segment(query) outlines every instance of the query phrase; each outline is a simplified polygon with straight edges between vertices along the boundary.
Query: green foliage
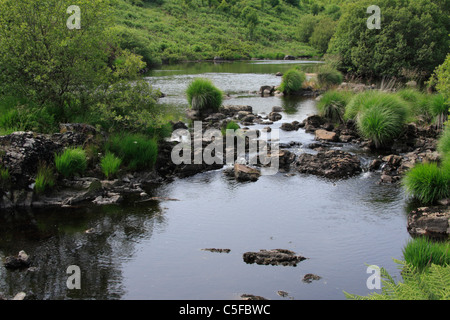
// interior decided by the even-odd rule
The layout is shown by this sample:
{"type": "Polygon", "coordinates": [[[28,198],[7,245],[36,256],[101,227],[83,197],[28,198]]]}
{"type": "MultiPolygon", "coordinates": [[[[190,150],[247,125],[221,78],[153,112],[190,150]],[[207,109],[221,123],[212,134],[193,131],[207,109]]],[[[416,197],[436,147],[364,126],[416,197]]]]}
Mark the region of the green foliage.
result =
{"type": "Polygon", "coordinates": [[[38,168],[37,175],[35,181],[34,190],[39,194],[43,193],[44,192],[55,185],[55,179],[53,169],[49,166],[45,164],[41,164],[38,168]]]}
{"type": "Polygon", "coordinates": [[[430,79],[429,83],[431,86],[435,86],[438,91],[442,94],[448,102],[450,99],[450,54],[448,54],[445,60],[442,64],[437,67],[433,75],[430,79]]]}
{"type": "Polygon", "coordinates": [[[289,70],[283,74],[282,81],[279,90],[285,94],[288,95],[293,94],[297,92],[302,88],[303,84],[306,79],[306,74],[294,68],[289,70]]]}
{"type": "Polygon", "coordinates": [[[318,20],[311,35],[309,42],[312,46],[322,53],[326,53],[328,49],[329,43],[335,32],[336,27],[336,23],[331,17],[324,16],[318,20]]]}
{"type": "Polygon", "coordinates": [[[411,113],[414,117],[419,118],[427,123],[431,120],[430,101],[430,96],[427,95],[415,89],[410,88],[406,88],[398,91],[396,95],[409,104],[409,108],[411,113]]]}
{"type": "Polygon", "coordinates": [[[343,76],[342,73],[335,69],[327,65],[325,65],[320,67],[317,73],[317,78],[318,82],[321,87],[327,88],[341,84],[343,80],[343,76]]]}
{"type": "Polygon", "coordinates": [[[151,169],[154,165],[156,161],[158,153],[158,146],[156,140],[152,139],[145,135],[141,134],[119,133],[115,133],[110,137],[106,147],[106,150],[113,153],[120,158],[129,169],[134,170],[140,170],[151,169]]]}
{"type": "Polygon", "coordinates": [[[232,121],[231,121],[226,124],[226,125],[222,130],[222,135],[226,135],[227,134],[227,130],[231,130],[235,131],[239,129],[240,129],[240,127],[236,122],[232,121]]]}
{"type": "Polygon", "coordinates": [[[317,24],[318,20],[315,16],[314,16],[310,14],[302,16],[299,22],[298,33],[298,37],[299,41],[306,43],[309,43],[311,36],[312,35],[317,24]]]}
{"type": "Polygon", "coordinates": [[[345,108],[351,97],[352,93],[348,91],[344,91],[330,90],[323,94],[320,100],[317,104],[317,106],[320,115],[328,119],[334,123],[338,122],[343,123],[344,121],[343,117],[345,110],[345,108]]]}
{"type": "Polygon", "coordinates": [[[446,157],[450,158],[450,126],[446,125],[440,137],[439,138],[437,148],[442,157],[446,157]]]}
{"type": "Polygon", "coordinates": [[[443,266],[448,266],[450,263],[450,242],[446,241],[435,241],[427,237],[418,237],[420,238],[415,238],[409,241],[403,250],[403,256],[405,261],[416,268],[420,271],[422,271],[433,264],[443,266]]]}
{"type": "Polygon", "coordinates": [[[87,159],[85,150],[79,147],[75,148],[69,148],[65,150],[62,154],[55,154],[55,163],[57,171],[61,174],[66,178],[72,177],[77,174],[82,174],[87,168],[87,159]]]}
{"type": "Polygon", "coordinates": [[[370,90],[366,90],[366,91],[361,92],[354,95],[351,98],[348,103],[345,110],[344,117],[345,120],[356,120],[359,113],[362,110],[364,102],[366,102],[369,98],[374,97],[377,93],[374,91],[370,90]]]}
{"type": "Polygon", "coordinates": [[[102,125],[106,129],[112,131],[125,130],[135,132],[143,132],[160,124],[162,113],[157,106],[157,100],[160,95],[159,90],[154,90],[148,82],[144,80],[140,80],[135,82],[122,81],[118,82],[106,89],[104,93],[100,92],[98,98],[98,102],[93,108],[91,114],[96,115],[98,119],[91,119],[91,122],[95,122],[102,125]]]}
{"type": "Polygon", "coordinates": [[[106,154],[101,160],[100,164],[102,171],[108,180],[109,179],[116,175],[122,163],[122,160],[114,155],[113,153],[109,152],[106,153],[106,154]]]}
{"type": "Polygon", "coordinates": [[[397,137],[398,137],[402,130],[408,115],[408,108],[404,101],[403,101],[394,95],[385,93],[378,93],[361,102],[360,110],[357,116],[357,124],[360,134],[367,139],[370,139],[374,143],[376,148],[382,147],[397,137]]]}
{"type": "Polygon", "coordinates": [[[432,96],[430,103],[430,110],[432,115],[435,116],[435,122],[438,127],[442,127],[444,123],[447,119],[449,112],[449,100],[444,97],[445,96],[441,94],[437,94],[432,96]]]}
{"type": "Polygon", "coordinates": [[[367,296],[363,296],[352,294],[345,292],[346,298],[352,300],[450,300],[450,294],[448,289],[450,286],[450,267],[437,265],[433,264],[428,268],[426,272],[420,272],[412,265],[402,261],[395,261],[401,266],[403,282],[396,283],[395,281],[384,268],[381,268],[382,284],[382,293],[372,293],[367,296]]]}
{"type": "Polygon", "coordinates": [[[427,79],[438,65],[443,62],[448,52],[450,31],[448,22],[449,6],[443,1],[415,0],[381,0],[376,3],[381,9],[381,29],[367,29],[367,22],[368,16],[365,10],[374,3],[369,0],[357,1],[347,2],[342,8],[342,15],[340,19],[334,36],[330,43],[329,52],[337,54],[341,57],[340,70],[361,76],[372,77],[401,77],[405,74],[412,73],[422,80],[427,79]]]}
{"type": "Polygon", "coordinates": [[[216,87],[213,84],[209,79],[201,78],[196,78],[191,82],[186,90],[187,99],[189,104],[192,109],[201,111],[212,110],[217,111],[222,104],[223,98],[223,93],[216,87]]]}
{"type": "Polygon", "coordinates": [[[439,167],[436,163],[422,163],[417,165],[406,173],[402,182],[406,189],[407,193],[415,198],[425,205],[430,205],[441,199],[450,197],[450,167],[447,165],[439,167]]]}

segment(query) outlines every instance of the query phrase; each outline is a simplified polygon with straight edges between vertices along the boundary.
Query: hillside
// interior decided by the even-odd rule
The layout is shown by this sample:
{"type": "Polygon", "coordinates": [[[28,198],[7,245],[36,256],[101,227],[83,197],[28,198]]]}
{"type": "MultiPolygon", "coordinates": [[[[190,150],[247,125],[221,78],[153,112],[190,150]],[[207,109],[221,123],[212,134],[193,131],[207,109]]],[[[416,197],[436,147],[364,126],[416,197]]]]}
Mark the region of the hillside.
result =
{"type": "Polygon", "coordinates": [[[304,16],[312,11],[316,13],[329,12],[335,15],[339,8],[335,5],[328,5],[318,6],[303,2],[292,5],[284,1],[272,0],[251,1],[247,0],[241,1],[237,0],[229,1],[223,0],[220,4],[216,1],[188,0],[165,0],[160,4],[154,2],[130,0],[118,0],[114,8],[116,20],[115,32],[121,36],[121,46],[130,49],[143,56],[147,63],[154,64],[162,62],[173,62],[181,60],[195,60],[212,59],[216,56],[228,59],[269,58],[282,58],[286,55],[303,56],[315,56],[321,54],[317,49],[306,43],[301,42],[299,36],[299,27],[304,16]]]}

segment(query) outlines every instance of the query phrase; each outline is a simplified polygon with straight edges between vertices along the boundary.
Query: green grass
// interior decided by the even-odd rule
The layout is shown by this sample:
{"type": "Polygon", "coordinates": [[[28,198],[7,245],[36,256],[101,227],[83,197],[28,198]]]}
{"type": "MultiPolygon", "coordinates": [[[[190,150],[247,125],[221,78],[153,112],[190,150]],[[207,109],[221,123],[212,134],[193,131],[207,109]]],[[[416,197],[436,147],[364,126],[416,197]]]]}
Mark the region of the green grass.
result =
{"type": "Polygon", "coordinates": [[[357,126],[360,133],[363,137],[370,140],[374,143],[376,148],[379,148],[386,145],[399,136],[403,129],[405,122],[408,117],[408,106],[400,99],[394,95],[383,93],[378,93],[361,102],[361,109],[358,113],[357,118],[357,126]]]}
{"type": "Polygon", "coordinates": [[[54,173],[52,168],[46,165],[40,165],[38,169],[34,187],[35,191],[39,194],[45,192],[48,188],[52,188],[55,184],[55,180],[54,173]]]}
{"type": "Polygon", "coordinates": [[[72,177],[77,174],[82,174],[87,168],[87,159],[85,150],[79,147],[75,148],[71,148],[67,149],[61,154],[55,155],[55,163],[57,171],[61,174],[66,178],[72,177]]]}
{"type": "Polygon", "coordinates": [[[231,121],[227,123],[226,128],[225,126],[222,130],[222,135],[226,135],[227,131],[227,130],[231,130],[235,131],[239,129],[240,129],[240,127],[236,122],[232,121],[231,121]]]}
{"type": "Polygon", "coordinates": [[[8,168],[4,168],[0,163],[0,190],[2,189],[6,189],[9,184],[11,177],[8,168]]]}
{"type": "Polygon", "coordinates": [[[288,95],[293,94],[297,92],[302,89],[303,84],[306,79],[306,77],[305,73],[294,68],[289,70],[283,74],[282,81],[279,90],[285,94],[288,95]]]}
{"type": "Polygon", "coordinates": [[[363,107],[363,103],[368,99],[376,95],[378,93],[369,89],[368,91],[364,91],[356,94],[351,97],[346,107],[344,115],[344,119],[347,120],[356,120],[358,113],[361,111],[363,107]]]}
{"type": "Polygon", "coordinates": [[[100,164],[102,171],[107,179],[109,179],[117,174],[118,170],[119,170],[122,163],[122,160],[114,155],[113,153],[109,152],[107,152],[105,156],[101,159],[100,164]]]}
{"type": "Polygon", "coordinates": [[[422,163],[417,165],[406,173],[402,181],[408,194],[415,198],[425,205],[430,205],[441,199],[450,197],[450,167],[446,161],[441,167],[434,163],[422,163]]]}
{"type": "Polygon", "coordinates": [[[442,94],[434,94],[430,100],[430,109],[431,113],[435,118],[435,123],[438,127],[442,127],[444,123],[447,119],[448,114],[450,105],[442,94]]]}
{"type": "Polygon", "coordinates": [[[317,108],[320,115],[328,119],[334,123],[344,123],[344,114],[346,106],[350,99],[352,95],[352,93],[348,91],[343,91],[331,90],[324,93],[317,104],[317,108]]]}
{"type": "Polygon", "coordinates": [[[448,266],[450,263],[450,242],[446,241],[445,242],[435,241],[427,237],[418,237],[420,238],[415,238],[409,241],[403,250],[403,254],[404,260],[421,271],[428,267],[432,264],[444,266],[448,266]]]}
{"type": "Polygon", "coordinates": [[[410,88],[406,88],[398,91],[396,95],[403,100],[408,103],[411,113],[414,118],[413,121],[420,119],[427,123],[431,121],[430,96],[418,90],[410,88]]]}
{"type": "Polygon", "coordinates": [[[324,88],[327,88],[339,85],[342,83],[343,79],[343,74],[337,70],[334,69],[326,65],[320,67],[317,73],[317,79],[320,86],[324,88]]]}
{"type": "Polygon", "coordinates": [[[439,138],[437,148],[442,157],[450,157],[450,122],[444,129],[440,137],[439,138]]]}
{"type": "Polygon", "coordinates": [[[142,134],[118,133],[111,136],[106,146],[106,150],[113,153],[122,160],[127,167],[132,170],[138,170],[151,169],[156,162],[158,151],[158,145],[156,140],[142,134]]]}
{"type": "Polygon", "coordinates": [[[223,92],[213,85],[213,84],[209,79],[201,78],[196,78],[189,84],[186,90],[187,99],[189,104],[192,109],[202,111],[210,110],[217,111],[222,104],[223,98],[223,92]]]}

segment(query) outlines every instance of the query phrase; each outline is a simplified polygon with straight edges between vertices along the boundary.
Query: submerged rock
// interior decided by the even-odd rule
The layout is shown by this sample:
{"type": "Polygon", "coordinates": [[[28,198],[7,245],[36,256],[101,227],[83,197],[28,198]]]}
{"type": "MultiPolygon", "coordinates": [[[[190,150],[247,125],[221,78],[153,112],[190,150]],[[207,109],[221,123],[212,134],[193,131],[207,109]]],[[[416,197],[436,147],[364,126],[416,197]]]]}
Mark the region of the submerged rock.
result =
{"type": "Polygon", "coordinates": [[[357,156],[338,150],[330,150],[326,151],[319,151],[316,155],[303,153],[299,156],[296,164],[298,172],[320,176],[332,179],[338,179],[351,177],[362,172],[362,169],[360,161],[357,156]]]}
{"type": "Polygon", "coordinates": [[[311,283],[314,280],[320,280],[321,278],[320,276],[313,274],[310,273],[305,275],[302,281],[307,283],[311,283]]]}
{"type": "Polygon", "coordinates": [[[261,296],[257,296],[252,294],[242,294],[241,297],[244,300],[267,300],[267,299],[261,296]]]}
{"type": "Polygon", "coordinates": [[[276,249],[272,250],[261,250],[258,252],[247,252],[243,254],[243,259],[247,264],[251,264],[255,263],[261,265],[275,265],[292,266],[296,266],[300,262],[308,258],[303,257],[295,255],[295,253],[289,250],[283,249],[276,249]]]}
{"type": "Polygon", "coordinates": [[[214,248],[206,248],[201,250],[206,251],[221,253],[228,253],[232,250],[228,249],[214,248]]]}

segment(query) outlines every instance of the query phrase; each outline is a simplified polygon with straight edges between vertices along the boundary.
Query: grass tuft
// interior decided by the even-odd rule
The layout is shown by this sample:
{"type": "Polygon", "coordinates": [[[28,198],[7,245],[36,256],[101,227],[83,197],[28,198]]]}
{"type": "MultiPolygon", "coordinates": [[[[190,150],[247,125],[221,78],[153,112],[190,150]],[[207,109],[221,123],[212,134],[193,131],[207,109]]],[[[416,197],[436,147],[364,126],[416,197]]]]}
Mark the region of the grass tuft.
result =
{"type": "Polygon", "coordinates": [[[67,178],[74,176],[76,174],[82,174],[86,170],[87,166],[87,162],[86,151],[79,147],[77,148],[72,148],[66,149],[63,153],[59,155],[55,155],[55,163],[57,171],[67,178]]]}
{"type": "Polygon", "coordinates": [[[335,123],[337,122],[344,123],[344,114],[346,106],[350,99],[352,93],[348,91],[341,91],[331,90],[324,93],[317,105],[318,110],[320,115],[326,118],[335,123]]]}
{"type": "Polygon", "coordinates": [[[222,103],[223,99],[223,94],[221,90],[214,86],[212,82],[208,79],[201,78],[197,78],[190,83],[186,91],[187,97],[189,104],[192,109],[201,111],[210,110],[217,111],[220,107],[222,103]]]}
{"type": "Polygon", "coordinates": [[[40,165],[37,172],[37,176],[35,180],[34,190],[39,194],[45,192],[48,188],[52,188],[55,184],[55,179],[53,170],[50,166],[46,165],[40,165]]]}
{"type": "Polygon", "coordinates": [[[100,164],[102,171],[108,180],[109,179],[116,175],[122,163],[122,160],[114,155],[113,153],[109,152],[107,152],[105,156],[101,159],[100,164]]]}
{"type": "Polygon", "coordinates": [[[306,77],[305,73],[294,68],[289,70],[285,72],[282,78],[282,82],[279,89],[282,92],[287,95],[297,92],[302,89],[303,84],[306,79],[306,77]]]}
{"type": "Polygon", "coordinates": [[[450,264],[450,256],[449,252],[450,246],[450,242],[446,241],[446,242],[433,241],[433,240],[427,237],[418,237],[420,238],[415,238],[409,241],[403,250],[403,254],[404,260],[420,270],[420,271],[425,269],[433,264],[437,265],[446,266],[450,264]]]}

